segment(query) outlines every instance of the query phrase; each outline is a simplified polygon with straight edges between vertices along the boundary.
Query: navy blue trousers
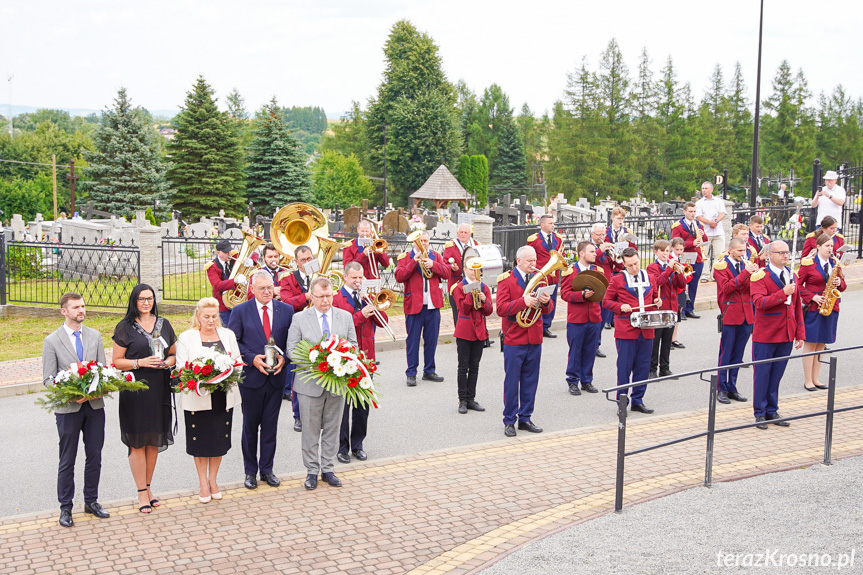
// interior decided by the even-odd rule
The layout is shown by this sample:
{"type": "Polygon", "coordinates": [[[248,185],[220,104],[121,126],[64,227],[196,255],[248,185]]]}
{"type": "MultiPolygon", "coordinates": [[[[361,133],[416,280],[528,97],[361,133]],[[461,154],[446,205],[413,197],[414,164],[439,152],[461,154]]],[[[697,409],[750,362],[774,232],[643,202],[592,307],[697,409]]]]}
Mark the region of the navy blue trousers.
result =
{"type": "Polygon", "coordinates": [[[554,302],[554,306],[550,312],[542,314],[543,329],[550,329],[552,322],[554,318],[557,305],[557,297],[559,289],[559,285],[555,285],[555,290],[551,296],[551,300],[554,302]]]}
{"type": "MultiPolygon", "coordinates": [[[[644,338],[642,334],[636,339],[616,339],[618,357],[617,358],[617,385],[623,385],[637,381],[643,381],[648,379],[653,345],[653,340],[644,338]]],[[[647,385],[640,385],[631,388],[632,405],[642,404],[647,385]]]]}
{"type": "Polygon", "coordinates": [[[693,275],[687,286],[689,300],[684,306],[683,313],[694,313],[694,304],[704,265],[704,262],[698,263],[692,264],[693,270],[693,275]]]}
{"type": "Polygon", "coordinates": [[[85,451],[84,484],[83,494],[85,503],[93,503],[98,501],[98,487],[101,469],[101,454],[104,442],[105,414],[104,409],[93,409],[88,402],[84,402],[78,412],[61,414],[56,412],[55,416],[59,437],[59,461],[57,491],[60,508],[71,511],[75,492],[74,479],[75,464],[79,443],[79,438],[82,434],[85,451]]]}
{"type": "MultiPolygon", "coordinates": [[[[284,395],[290,395],[291,397],[293,416],[295,419],[299,419],[299,407],[296,393],[293,393],[292,388],[293,384],[296,374],[294,371],[290,371],[287,376],[286,382],[284,390],[284,395]]],[[[293,366],[290,367],[293,369],[293,366]]]]}
{"type": "MultiPolygon", "coordinates": [[[[746,345],[751,335],[753,328],[752,324],[745,323],[741,325],[727,325],[723,324],[719,352],[719,366],[741,363],[746,345]]],[[[738,393],[736,384],[739,368],[735,368],[730,370],[720,371],[718,378],[719,391],[729,393],[738,393]]]]}
{"type": "Polygon", "coordinates": [[[506,425],[530,421],[534,410],[535,396],[538,384],[541,355],[541,345],[529,345],[504,345],[504,367],[505,371],[504,388],[504,400],[503,423],[506,425]]]}
{"type": "Polygon", "coordinates": [[[353,451],[363,450],[363,442],[367,433],[367,422],[369,414],[369,407],[353,407],[346,402],[344,408],[343,417],[341,423],[339,441],[339,452],[346,453],[353,451]]]}
{"type": "Polygon", "coordinates": [[[593,383],[593,369],[596,357],[596,351],[599,345],[599,339],[602,332],[603,323],[588,323],[579,324],[573,323],[567,323],[567,341],[569,346],[568,361],[566,372],[566,384],[593,383]]]}
{"type": "Polygon", "coordinates": [[[405,315],[407,336],[406,345],[407,365],[406,376],[413,377],[417,375],[419,360],[419,347],[421,334],[423,339],[424,355],[423,373],[430,373],[435,372],[435,355],[440,325],[440,309],[430,309],[424,306],[419,313],[405,315]]]}
{"type": "Polygon", "coordinates": [[[255,475],[259,470],[261,474],[271,473],[273,469],[274,456],[276,448],[278,420],[282,402],[283,390],[266,383],[258,389],[252,389],[242,385],[239,386],[242,400],[243,424],[242,435],[242,450],[246,475],[255,475]],[[260,456],[258,459],[258,440],[260,432],[260,456]]]}
{"type": "MultiPolygon", "coordinates": [[[[778,408],[778,389],[786,368],[787,360],[753,366],[754,372],[753,405],[755,417],[775,415],[778,408]]],[[[792,352],[793,342],[770,343],[753,342],[753,361],[787,356],[792,352]]]]}

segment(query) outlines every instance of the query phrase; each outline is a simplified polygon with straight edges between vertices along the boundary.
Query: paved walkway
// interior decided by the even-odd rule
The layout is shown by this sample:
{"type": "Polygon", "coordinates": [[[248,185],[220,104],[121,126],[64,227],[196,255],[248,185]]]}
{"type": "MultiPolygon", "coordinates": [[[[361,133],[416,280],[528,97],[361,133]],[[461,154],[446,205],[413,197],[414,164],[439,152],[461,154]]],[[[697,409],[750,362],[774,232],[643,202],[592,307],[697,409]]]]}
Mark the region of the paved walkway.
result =
{"type": "MultiPolygon", "coordinates": [[[[609,513],[613,508],[617,426],[602,426],[531,436],[523,432],[516,439],[368,462],[339,471],[345,487],[337,490],[324,485],[310,493],[301,488],[302,474],[284,475],[281,488],[260,487],[251,492],[238,485],[223,485],[224,500],[201,506],[190,490],[163,498],[163,506],[149,516],[140,515],[129,500],[106,504],[113,518],[99,521],[76,510],[73,530],[58,526],[55,512],[10,518],[0,522],[0,573],[185,573],[292,573],[459,574],[476,572],[523,545],[578,522],[609,513]]],[[[824,418],[795,421],[789,428],[751,429],[717,435],[714,459],[714,481],[726,481],[767,472],[815,464],[823,458],[824,418]]],[[[630,505],[702,484],[705,442],[697,440],[627,458],[625,505],[630,505]]],[[[628,450],[704,430],[706,423],[705,409],[663,416],[633,416],[628,431],[628,450]]],[[[863,454],[863,420],[856,411],[835,416],[833,455],[837,459],[863,454]]],[[[782,399],[782,414],[788,416],[823,409],[827,395],[806,393],[782,399]]],[[[751,421],[751,407],[747,403],[719,407],[717,427],[751,421]]],[[[838,390],[836,408],[863,404],[863,384],[838,390]]]]}

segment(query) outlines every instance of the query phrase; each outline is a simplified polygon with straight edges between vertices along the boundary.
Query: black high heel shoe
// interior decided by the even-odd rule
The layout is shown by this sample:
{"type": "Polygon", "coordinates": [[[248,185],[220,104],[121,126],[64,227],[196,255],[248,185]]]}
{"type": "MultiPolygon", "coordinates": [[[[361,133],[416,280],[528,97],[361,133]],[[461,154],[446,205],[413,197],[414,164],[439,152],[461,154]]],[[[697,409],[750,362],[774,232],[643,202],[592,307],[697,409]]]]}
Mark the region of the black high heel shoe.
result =
{"type": "MultiPolygon", "coordinates": [[[[139,512],[141,513],[148,514],[152,512],[152,508],[151,505],[144,505],[139,507],[139,512]]],[[[139,489],[137,493],[145,492],[147,491],[147,487],[143,489],[139,489]]]]}
{"type": "MultiPolygon", "coordinates": [[[[158,499],[153,499],[151,500],[150,501],[150,507],[151,505],[154,509],[155,508],[160,506],[160,503],[158,499]]],[[[150,485],[150,484],[147,484],[147,488],[149,491],[150,485]]]]}

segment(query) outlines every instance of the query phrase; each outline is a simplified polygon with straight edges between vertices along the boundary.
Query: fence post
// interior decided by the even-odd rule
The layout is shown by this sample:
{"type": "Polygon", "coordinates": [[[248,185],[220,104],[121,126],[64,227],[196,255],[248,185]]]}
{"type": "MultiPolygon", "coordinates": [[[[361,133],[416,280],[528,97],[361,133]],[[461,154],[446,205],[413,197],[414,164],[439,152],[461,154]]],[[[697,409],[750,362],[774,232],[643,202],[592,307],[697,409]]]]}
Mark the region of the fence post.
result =
{"type": "Polygon", "coordinates": [[[139,283],[147,284],[153,287],[157,301],[161,301],[163,297],[162,274],[162,257],[160,252],[161,242],[161,228],[150,225],[137,229],[138,235],[139,259],[139,268],[140,272],[139,283]]]}
{"type": "Polygon", "coordinates": [[[832,465],[832,441],[834,413],[835,393],[838,357],[831,356],[829,362],[829,372],[828,391],[827,410],[825,436],[824,457],[823,465],[832,465]]]}
{"type": "Polygon", "coordinates": [[[621,513],[623,502],[624,464],[625,460],[626,442],[626,427],[628,396],[626,393],[618,392],[617,402],[618,408],[618,435],[617,458],[616,481],[615,504],[615,512],[621,513]]]}
{"type": "Polygon", "coordinates": [[[487,216],[478,216],[472,219],[473,233],[474,237],[479,243],[484,245],[493,243],[493,229],[494,219],[487,216]]]}
{"type": "Polygon", "coordinates": [[[0,226],[0,305],[6,306],[7,302],[7,287],[6,258],[6,253],[7,245],[5,232],[0,226]]]}
{"type": "Polygon", "coordinates": [[[707,446],[706,451],[705,473],[704,486],[711,487],[712,481],[712,468],[714,447],[716,406],[718,391],[718,374],[712,374],[710,380],[709,408],[708,417],[707,446]]]}

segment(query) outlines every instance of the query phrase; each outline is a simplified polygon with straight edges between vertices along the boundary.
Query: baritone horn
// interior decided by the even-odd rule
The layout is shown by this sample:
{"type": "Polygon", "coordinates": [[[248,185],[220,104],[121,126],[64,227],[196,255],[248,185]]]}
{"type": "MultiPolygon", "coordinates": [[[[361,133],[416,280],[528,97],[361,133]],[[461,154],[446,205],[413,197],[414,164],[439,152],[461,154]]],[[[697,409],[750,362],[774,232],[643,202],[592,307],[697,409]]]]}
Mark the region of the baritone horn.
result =
{"type": "MultiPolygon", "coordinates": [[[[416,230],[407,236],[406,240],[410,243],[411,241],[415,246],[417,252],[421,257],[423,259],[428,257],[428,253],[421,240],[421,237],[425,230],[416,230]]],[[[432,277],[433,273],[431,269],[427,269],[420,261],[419,266],[424,277],[428,279],[432,277]]]]}
{"type": "Polygon", "coordinates": [[[233,290],[222,292],[222,300],[225,306],[230,309],[247,300],[249,283],[252,275],[258,266],[250,258],[260,245],[264,244],[265,240],[247,231],[243,231],[243,242],[239,251],[235,259],[235,263],[232,268],[228,279],[234,279],[239,275],[243,275],[246,279],[245,285],[237,285],[233,290]]]}
{"type": "MultiPolygon", "coordinates": [[[[549,254],[549,261],[544,265],[542,269],[536,270],[536,274],[527,285],[523,295],[535,295],[536,289],[549,285],[549,277],[556,272],[567,267],[566,263],[562,255],[557,250],[551,250],[549,254]]],[[[542,314],[541,306],[524,309],[517,314],[517,323],[524,328],[528,328],[541,318],[542,314]]]]}

